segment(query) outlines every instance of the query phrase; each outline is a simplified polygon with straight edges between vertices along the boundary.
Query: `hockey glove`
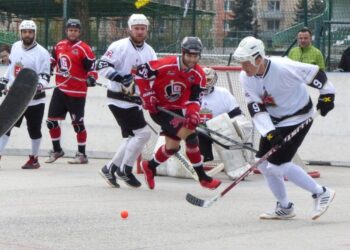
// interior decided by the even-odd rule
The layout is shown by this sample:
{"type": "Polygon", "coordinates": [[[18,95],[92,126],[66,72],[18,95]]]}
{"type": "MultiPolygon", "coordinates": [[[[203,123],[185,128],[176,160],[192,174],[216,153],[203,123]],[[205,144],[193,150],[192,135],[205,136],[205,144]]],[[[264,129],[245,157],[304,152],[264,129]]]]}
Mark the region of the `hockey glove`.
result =
{"type": "Polygon", "coordinates": [[[186,128],[190,130],[195,130],[198,125],[199,125],[200,121],[200,116],[198,112],[194,111],[187,110],[185,117],[185,121],[183,125],[186,128]]]}
{"type": "Polygon", "coordinates": [[[134,78],[132,74],[127,74],[129,75],[125,75],[122,80],[121,83],[124,87],[128,88],[132,83],[133,85],[134,79],[134,78]]]}
{"type": "Polygon", "coordinates": [[[322,116],[326,116],[328,112],[332,110],[334,107],[334,101],[335,95],[333,94],[324,94],[319,96],[318,102],[316,107],[318,111],[319,109],[322,116]]]}
{"type": "Polygon", "coordinates": [[[266,138],[270,143],[272,147],[273,147],[277,145],[283,146],[285,144],[284,141],[283,137],[282,136],[279,131],[275,129],[276,130],[273,130],[267,133],[266,138]]]}
{"type": "Polygon", "coordinates": [[[142,100],[144,109],[148,110],[151,114],[154,114],[158,112],[157,107],[157,106],[159,102],[155,95],[155,92],[152,90],[150,90],[142,94],[141,98],[142,100]]]}
{"type": "Polygon", "coordinates": [[[95,87],[96,85],[96,81],[95,77],[94,77],[90,75],[91,76],[88,76],[87,80],[86,78],[86,83],[88,87],[95,87]]]}

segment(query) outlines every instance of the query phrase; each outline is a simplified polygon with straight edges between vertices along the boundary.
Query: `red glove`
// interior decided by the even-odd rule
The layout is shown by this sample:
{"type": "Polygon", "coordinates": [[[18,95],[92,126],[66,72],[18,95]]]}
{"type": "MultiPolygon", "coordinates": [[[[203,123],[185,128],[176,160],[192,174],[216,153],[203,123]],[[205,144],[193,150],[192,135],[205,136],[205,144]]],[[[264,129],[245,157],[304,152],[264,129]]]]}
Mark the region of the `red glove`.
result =
{"type": "Polygon", "coordinates": [[[143,102],[143,105],[144,109],[148,110],[151,114],[154,113],[158,113],[157,106],[159,102],[155,95],[155,93],[153,90],[149,90],[149,91],[144,92],[141,97],[143,102]]]}
{"type": "Polygon", "coordinates": [[[195,130],[198,125],[199,125],[200,121],[200,116],[198,112],[197,111],[187,110],[185,117],[185,121],[183,125],[186,128],[190,130],[195,130]]]}

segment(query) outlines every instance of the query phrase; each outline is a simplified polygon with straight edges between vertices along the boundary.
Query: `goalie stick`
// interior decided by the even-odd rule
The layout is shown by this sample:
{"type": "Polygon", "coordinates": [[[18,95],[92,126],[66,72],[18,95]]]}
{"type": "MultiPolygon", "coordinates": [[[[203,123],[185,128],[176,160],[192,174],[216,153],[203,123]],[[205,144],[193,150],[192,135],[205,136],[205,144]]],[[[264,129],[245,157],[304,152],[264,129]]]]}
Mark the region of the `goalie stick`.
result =
{"type": "MultiPolygon", "coordinates": [[[[193,205],[200,207],[206,208],[211,206],[214,202],[218,201],[221,198],[234,187],[252,172],[254,168],[255,168],[260,164],[266,160],[279,149],[283,146],[280,145],[275,145],[275,146],[271,148],[268,152],[257,161],[255,163],[251,165],[249,169],[233,182],[222,191],[218,194],[211,198],[206,200],[204,199],[199,198],[189,193],[187,193],[186,198],[187,201],[193,205]]],[[[284,138],[283,143],[287,143],[289,141],[297,134],[309,124],[314,120],[319,113],[317,112],[315,116],[309,118],[302,123],[300,125],[284,138]]]]}
{"type": "Polygon", "coordinates": [[[32,70],[28,68],[23,68],[19,73],[15,79],[6,96],[0,107],[0,136],[6,133],[15,123],[22,115],[25,111],[29,103],[32,99],[35,94],[37,89],[38,77],[36,73],[32,70]]]}

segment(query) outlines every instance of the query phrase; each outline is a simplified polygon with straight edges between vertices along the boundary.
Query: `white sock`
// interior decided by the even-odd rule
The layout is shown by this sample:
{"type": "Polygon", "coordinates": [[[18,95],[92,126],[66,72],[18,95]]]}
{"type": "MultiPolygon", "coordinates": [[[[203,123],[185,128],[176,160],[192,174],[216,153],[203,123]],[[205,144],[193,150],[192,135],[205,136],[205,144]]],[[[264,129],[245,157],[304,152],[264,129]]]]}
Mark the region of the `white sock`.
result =
{"type": "Polygon", "coordinates": [[[288,179],[288,180],[292,182],[298,186],[312,193],[313,194],[319,194],[323,192],[322,186],[317,183],[314,179],[307,174],[305,170],[304,170],[299,166],[293,163],[294,162],[291,162],[283,164],[284,174],[288,179]]]}
{"type": "Polygon", "coordinates": [[[33,139],[31,140],[32,148],[32,155],[34,156],[38,156],[40,146],[41,142],[42,139],[40,138],[38,139],[33,139]]]}
{"type": "Polygon", "coordinates": [[[122,163],[126,148],[126,146],[130,138],[124,138],[118,148],[117,151],[111,160],[107,165],[108,170],[112,164],[116,165],[116,166],[120,167],[122,163]]]}
{"type": "Polygon", "coordinates": [[[133,130],[134,136],[131,138],[126,146],[126,148],[122,163],[120,166],[120,170],[124,171],[124,165],[133,166],[137,158],[141,153],[143,148],[149,139],[151,135],[151,131],[148,126],[145,126],[144,128],[133,130]]]}
{"type": "Polygon", "coordinates": [[[5,134],[4,135],[0,137],[0,155],[3,155],[3,152],[7,144],[10,137],[11,136],[9,136],[5,134]]]}
{"type": "Polygon", "coordinates": [[[275,197],[280,203],[282,207],[287,208],[290,202],[287,195],[284,180],[284,178],[281,172],[277,171],[272,171],[279,167],[266,161],[261,164],[258,167],[264,176],[267,182],[270,189],[275,197]]]}

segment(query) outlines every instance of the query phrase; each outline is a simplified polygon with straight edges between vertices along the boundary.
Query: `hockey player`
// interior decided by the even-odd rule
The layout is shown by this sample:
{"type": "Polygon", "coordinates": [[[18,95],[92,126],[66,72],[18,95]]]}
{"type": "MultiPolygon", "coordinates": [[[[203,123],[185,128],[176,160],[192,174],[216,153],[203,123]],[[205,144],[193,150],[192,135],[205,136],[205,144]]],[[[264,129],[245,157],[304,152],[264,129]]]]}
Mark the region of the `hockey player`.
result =
{"type": "Polygon", "coordinates": [[[199,112],[200,108],[199,99],[201,91],[201,87],[204,87],[206,82],[204,73],[202,69],[198,64],[203,46],[198,37],[185,37],[181,43],[182,53],[181,57],[171,56],[144,64],[138,67],[135,80],[140,90],[144,108],[148,110],[153,120],[160,125],[165,137],[165,144],[158,149],[151,161],[141,161],[141,166],[143,170],[146,182],[150,189],[154,189],[155,184],[154,179],[156,172],[156,167],[165,161],[179,150],[179,145],[181,140],[185,140],[186,146],[186,153],[198,176],[201,185],[206,188],[215,189],[222,183],[218,180],[207,176],[203,168],[203,164],[198,145],[198,138],[195,129],[198,125],[200,121],[199,112]],[[177,119],[163,112],[158,112],[157,106],[161,106],[183,116],[182,109],[185,109],[185,113],[184,120],[177,119]]]}
{"type": "MultiPolygon", "coordinates": [[[[226,89],[222,87],[215,86],[218,79],[218,75],[214,69],[205,67],[207,68],[203,68],[206,76],[206,83],[201,100],[201,108],[200,112],[201,122],[207,125],[210,129],[215,130],[221,129],[219,132],[238,141],[244,143],[250,138],[253,128],[252,123],[245,118],[234,96],[226,89]]],[[[247,170],[249,166],[247,153],[243,150],[228,150],[218,145],[214,144],[215,148],[223,162],[226,174],[233,179],[237,178],[247,170]]],[[[204,156],[204,162],[213,160],[212,141],[206,136],[198,133],[200,153],[204,156]]],[[[211,135],[217,140],[227,145],[227,141],[214,135],[211,135]]]]}
{"type": "Polygon", "coordinates": [[[312,216],[313,221],[318,218],[327,210],[336,193],[330,188],[321,186],[305,172],[302,168],[291,161],[311,126],[311,123],[301,130],[285,146],[282,140],[300,124],[313,115],[314,111],[311,99],[306,89],[306,85],[316,88],[320,91],[317,107],[323,117],[334,108],[335,88],[327,78],[326,74],[317,66],[293,61],[286,58],[266,58],[263,42],[253,37],[246,37],[240,43],[234,54],[234,59],[240,63],[243,69],[240,75],[240,81],[242,82],[249,110],[256,128],[261,134],[261,138],[257,157],[261,157],[275,145],[283,145],[270,158],[258,167],[263,174],[272,192],[277,200],[277,207],[272,211],[260,215],[260,219],[288,219],[295,216],[294,205],[288,198],[283,177],[287,176],[288,180],[311,193],[315,204],[312,216]]]}
{"type": "Polygon", "coordinates": [[[130,102],[132,99],[142,101],[139,97],[135,95],[135,89],[132,71],[135,71],[137,66],[143,63],[156,59],[156,54],[152,47],[145,42],[148,33],[149,23],[148,19],[142,14],[132,14],[128,20],[129,32],[129,37],[113,42],[98,62],[97,67],[99,74],[109,79],[109,85],[107,93],[108,101],[108,106],[121,129],[123,140],[111,161],[103,167],[100,171],[101,176],[104,177],[108,184],[113,187],[119,187],[115,175],[124,180],[127,185],[137,188],[142,185],[133,174],[132,169],[135,162],[151,135],[151,129],[147,126],[142,109],[141,102],[138,104],[130,102]]]}
{"type": "Polygon", "coordinates": [[[58,86],[54,89],[48,112],[47,126],[52,140],[53,149],[45,163],[51,163],[64,155],[60,142],[61,130],[58,121],[66,119],[65,118],[68,111],[70,115],[78,144],[78,151],[73,159],[67,162],[71,164],[85,164],[89,162],[85,152],[87,135],[84,123],[84,113],[87,90],[88,86],[92,87],[96,85],[97,73],[94,69],[95,67],[95,56],[89,45],[80,40],[81,30],[81,22],[77,19],[69,19],[66,24],[65,30],[67,38],[57,43],[52,50],[52,60],[51,65],[52,71],[56,66],[56,84],[58,86]]]}
{"type": "MultiPolygon", "coordinates": [[[[50,78],[50,56],[47,50],[36,42],[36,37],[37,27],[34,21],[30,20],[23,20],[20,25],[19,28],[21,40],[13,44],[10,56],[10,63],[4,77],[0,79],[0,85],[7,85],[7,88],[11,88],[11,86],[19,72],[24,68],[29,68],[35,71],[38,75],[39,80],[37,92],[20,119],[16,122],[15,126],[20,127],[24,116],[26,120],[28,133],[31,139],[31,154],[29,155],[29,159],[22,167],[22,169],[36,169],[40,167],[38,156],[42,136],[41,129],[45,106],[45,92],[42,88],[48,85],[50,78]]],[[[0,157],[10,137],[11,130],[10,130],[0,138],[0,157]]]]}

